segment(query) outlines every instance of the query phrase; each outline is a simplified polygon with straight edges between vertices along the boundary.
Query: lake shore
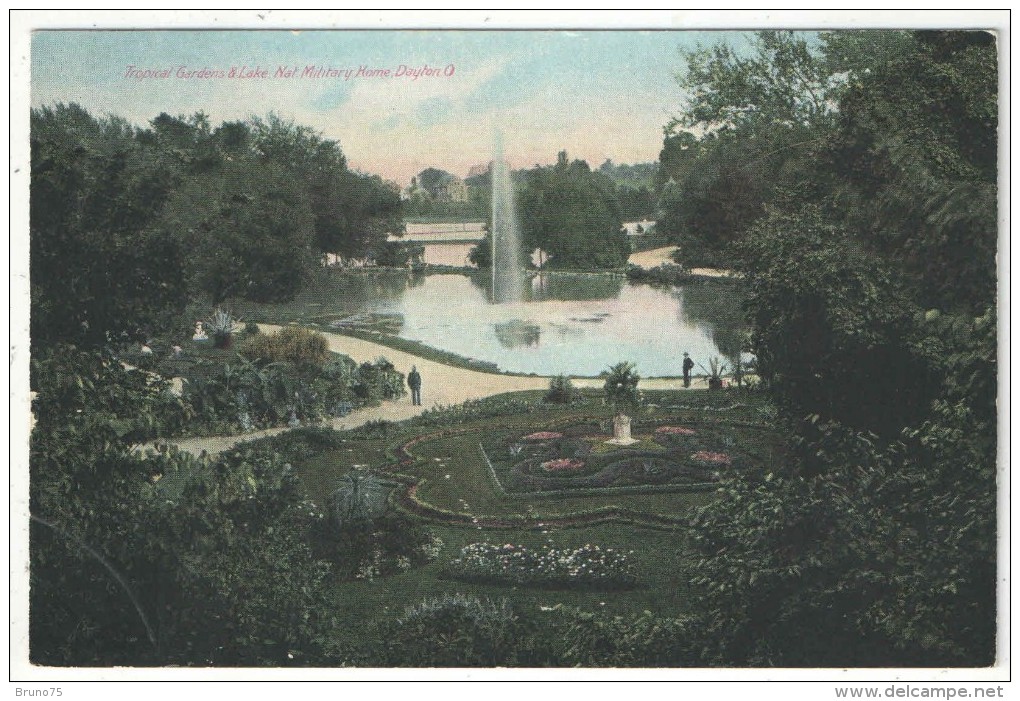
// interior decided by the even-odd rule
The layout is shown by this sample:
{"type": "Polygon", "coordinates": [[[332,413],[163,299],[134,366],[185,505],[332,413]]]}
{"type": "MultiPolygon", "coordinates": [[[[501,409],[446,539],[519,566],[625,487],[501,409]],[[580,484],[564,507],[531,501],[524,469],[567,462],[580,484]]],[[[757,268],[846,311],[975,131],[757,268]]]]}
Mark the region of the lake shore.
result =
{"type": "MultiPolygon", "coordinates": [[[[386,401],[378,406],[359,409],[344,417],[331,420],[328,424],[337,430],[348,430],[376,420],[401,421],[420,415],[427,409],[460,404],[464,402],[510,392],[548,389],[550,377],[505,375],[454,367],[377,343],[326,331],[320,331],[326,338],[330,351],[347,355],[358,363],[371,362],[383,355],[406,375],[414,365],[423,377],[421,406],[413,406],[409,395],[394,401],[386,401]]],[[[187,452],[212,455],[229,449],[241,442],[284,433],[289,427],[277,427],[255,432],[225,436],[194,437],[166,441],[187,452]]],[[[640,380],[639,388],[643,390],[684,390],[682,378],[649,378],[640,380]]],[[[579,388],[600,388],[604,382],[601,378],[578,378],[572,382],[579,388]]],[[[707,385],[705,378],[693,378],[691,389],[706,389],[707,385]]],[[[275,333],[284,327],[270,324],[260,324],[263,333],[275,333]]]]}

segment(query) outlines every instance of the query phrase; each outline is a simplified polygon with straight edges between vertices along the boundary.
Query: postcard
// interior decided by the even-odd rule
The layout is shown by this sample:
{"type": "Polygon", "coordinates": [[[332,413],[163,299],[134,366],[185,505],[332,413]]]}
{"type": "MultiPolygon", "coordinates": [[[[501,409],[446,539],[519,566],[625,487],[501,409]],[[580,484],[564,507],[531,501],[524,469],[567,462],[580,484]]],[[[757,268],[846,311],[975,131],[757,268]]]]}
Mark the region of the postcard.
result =
{"type": "Polygon", "coordinates": [[[45,679],[584,679],[615,672],[620,679],[815,680],[839,695],[931,696],[952,679],[970,696],[1001,696],[1008,657],[1008,434],[1003,429],[1003,294],[1009,279],[1002,176],[1008,42],[1003,13],[779,16],[697,13],[676,15],[380,14],[222,13],[84,16],[25,12],[16,17],[13,192],[26,198],[12,233],[12,557],[25,565],[12,584],[12,674],[30,694],[45,679]]]}

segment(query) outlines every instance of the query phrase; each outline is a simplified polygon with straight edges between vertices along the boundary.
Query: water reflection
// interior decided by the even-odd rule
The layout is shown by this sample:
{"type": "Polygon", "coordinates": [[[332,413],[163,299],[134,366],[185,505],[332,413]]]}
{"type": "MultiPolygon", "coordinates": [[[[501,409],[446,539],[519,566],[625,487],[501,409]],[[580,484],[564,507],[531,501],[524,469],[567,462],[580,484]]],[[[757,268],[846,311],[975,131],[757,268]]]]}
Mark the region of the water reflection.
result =
{"type": "Polygon", "coordinates": [[[506,348],[530,347],[538,345],[541,334],[541,328],[537,325],[518,319],[513,319],[506,322],[492,324],[497,339],[502,346],[506,348]]]}
{"type": "Polygon", "coordinates": [[[704,327],[719,350],[721,355],[732,360],[741,355],[745,343],[746,325],[743,308],[745,296],[739,284],[731,281],[719,281],[710,283],[691,284],[673,292],[680,302],[680,308],[691,319],[704,327]]]}
{"type": "Polygon", "coordinates": [[[333,270],[287,309],[280,307],[279,316],[294,311],[290,318],[330,322],[343,319],[469,357],[498,364],[501,369],[525,373],[594,375],[623,360],[635,362],[641,376],[680,375],[683,351],[704,365],[711,356],[731,357],[739,350],[743,335],[737,286],[709,283],[677,288],[658,288],[617,277],[547,273],[533,279],[527,302],[491,304],[490,277],[483,272],[472,274],[419,275],[402,272],[340,274],[333,270]]]}
{"type": "MultiPolygon", "coordinates": [[[[534,273],[529,284],[525,284],[524,301],[535,302],[554,300],[565,301],[576,301],[614,299],[619,296],[627,279],[622,277],[599,275],[563,273],[534,273]]],[[[482,273],[470,275],[471,283],[485,293],[486,299],[492,299],[492,277],[482,273]]]]}

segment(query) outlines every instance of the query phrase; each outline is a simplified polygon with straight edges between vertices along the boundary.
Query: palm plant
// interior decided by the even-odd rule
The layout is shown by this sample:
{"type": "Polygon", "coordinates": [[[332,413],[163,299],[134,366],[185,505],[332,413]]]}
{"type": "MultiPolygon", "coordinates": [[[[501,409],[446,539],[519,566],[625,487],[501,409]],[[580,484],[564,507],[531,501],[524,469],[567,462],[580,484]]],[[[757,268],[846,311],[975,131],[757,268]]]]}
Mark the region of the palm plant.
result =
{"type": "Polygon", "coordinates": [[[237,323],[229,311],[217,308],[211,317],[206,322],[206,327],[213,339],[215,348],[229,348],[231,344],[234,331],[237,323]]]}
{"type": "Polygon", "coordinates": [[[708,377],[709,388],[720,388],[722,385],[722,377],[724,372],[728,369],[728,365],[721,361],[720,357],[714,356],[708,360],[708,368],[698,363],[699,367],[705,372],[708,377]]]}
{"type": "Polygon", "coordinates": [[[349,525],[368,522],[385,511],[387,499],[392,487],[373,473],[360,470],[353,470],[341,478],[338,486],[331,496],[332,514],[337,527],[344,527],[349,525]]]}
{"type": "Polygon", "coordinates": [[[635,371],[635,364],[627,362],[621,362],[602,372],[600,376],[604,378],[604,390],[606,399],[618,414],[623,414],[627,411],[633,411],[640,403],[640,396],[637,388],[640,377],[635,371]]]}
{"type": "Polygon", "coordinates": [[[616,413],[616,417],[613,422],[613,428],[614,438],[609,442],[619,445],[629,445],[637,441],[631,438],[630,431],[631,421],[626,412],[636,410],[640,403],[640,395],[637,388],[640,377],[635,371],[634,363],[621,362],[604,371],[601,376],[605,378],[604,389],[606,398],[616,413]]]}

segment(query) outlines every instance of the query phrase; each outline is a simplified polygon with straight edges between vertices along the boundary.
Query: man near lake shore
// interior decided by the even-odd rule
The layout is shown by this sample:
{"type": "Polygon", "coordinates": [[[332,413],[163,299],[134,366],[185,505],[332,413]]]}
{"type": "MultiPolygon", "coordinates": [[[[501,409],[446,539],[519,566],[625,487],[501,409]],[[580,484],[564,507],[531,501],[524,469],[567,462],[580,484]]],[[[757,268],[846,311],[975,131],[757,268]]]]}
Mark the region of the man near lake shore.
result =
{"type": "Polygon", "coordinates": [[[418,372],[416,366],[412,366],[411,372],[408,374],[407,383],[411,390],[412,405],[419,406],[421,405],[421,396],[420,392],[421,384],[421,376],[418,372]]]}
{"type": "Polygon", "coordinates": [[[694,363],[687,352],[685,352],[682,366],[684,387],[689,389],[691,382],[691,370],[693,369],[694,363]]]}

